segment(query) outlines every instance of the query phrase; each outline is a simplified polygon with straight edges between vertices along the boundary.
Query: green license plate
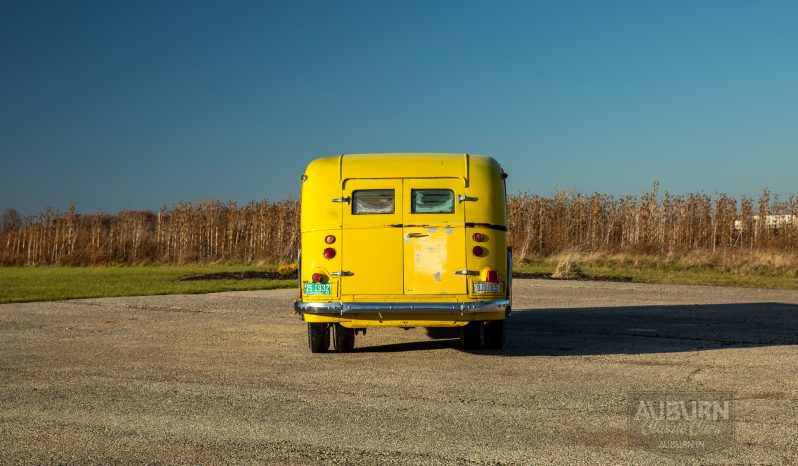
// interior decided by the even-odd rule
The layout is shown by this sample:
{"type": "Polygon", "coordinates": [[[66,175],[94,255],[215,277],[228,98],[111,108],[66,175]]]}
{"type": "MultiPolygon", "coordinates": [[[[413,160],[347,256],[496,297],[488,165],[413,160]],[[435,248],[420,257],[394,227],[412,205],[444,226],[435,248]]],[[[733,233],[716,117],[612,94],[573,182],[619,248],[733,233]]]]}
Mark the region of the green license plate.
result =
{"type": "Polygon", "coordinates": [[[305,283],[304,294],[307,295],[331,295],[331,283],[313,283],[309,282],[305,283]]]}

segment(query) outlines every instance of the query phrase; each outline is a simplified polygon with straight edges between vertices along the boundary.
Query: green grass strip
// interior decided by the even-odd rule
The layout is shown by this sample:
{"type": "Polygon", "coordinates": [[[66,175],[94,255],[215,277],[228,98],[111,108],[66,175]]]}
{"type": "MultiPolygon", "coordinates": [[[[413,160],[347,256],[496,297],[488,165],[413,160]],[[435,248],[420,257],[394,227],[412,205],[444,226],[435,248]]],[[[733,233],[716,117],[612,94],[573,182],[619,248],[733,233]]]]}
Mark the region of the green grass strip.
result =
{"type": "MultiPolygon", "coordinates": [[[[0,303],[44,301],[84,298],[173,294],[196,294],[228,291],[255,290],[296,287],[296,280],[271,280],[267,279],[179,281],[179,278],[189,275],[219,272],[263,271],[270,268],[232,264],[228,265],[59,267],[0,267],[0,303]]],[[[642,265],[610,264],[583,265],[583,272],[587,277],[595,279],[621,279],[639,283],[650,283],[723,286],[794,290],[798,289],[798,277],[791,274],[769,273],[752,273],[744,274],[731,270],[701,266],[667,265],[642,265]]],[[[556,260],[546,259],[515,266],[516,271],[550,275],[556,267],[556,260]]]]}
{"type": "MultiPolygon", "coordinates": [[[[583,264],[582,269],[585,276],[594,279],[626,280],[637,283],[695,285],[744,287],[749,288],[776,289],[794,290],[798,289],[798,277],[792,274],[784,273],[769,273],[761,272],[743,273],[732,270],[707,266],[675,264],[662,265],[648,264],[640,266],[612,263],[592,264],[583,264]]],[[[556,260],[544,259],[514,266],[515,271],[543,274],[552,274],[557,266],[556,260]]]]}
{"type": "Polygon", "coordinates": [[[140,266],[56,267],[0,267],[0,303],[62,300],[66,299],[171,294],[194,294],[227,291],[254,290],[296,287],[296,280],[271,280],[265,279],[178,281],[183,276],[202,273],[254,270],[266,270],[258,267],[235,265],[192,265],[188,266],[140,266]]]}

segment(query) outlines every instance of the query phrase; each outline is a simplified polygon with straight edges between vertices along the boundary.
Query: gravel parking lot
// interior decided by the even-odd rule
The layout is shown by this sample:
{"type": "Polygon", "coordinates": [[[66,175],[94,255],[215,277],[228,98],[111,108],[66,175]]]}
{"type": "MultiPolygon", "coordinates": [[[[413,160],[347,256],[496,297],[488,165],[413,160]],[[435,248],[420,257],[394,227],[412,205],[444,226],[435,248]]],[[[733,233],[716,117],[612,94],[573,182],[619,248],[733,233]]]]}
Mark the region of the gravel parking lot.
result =
{"type": "Polygon", "coordinates": [[[358,336],[356,351],[348,354],[310,354],[304,325],[292,312],[293,290],[80,300],[0,305],[0,462],[59,463],[151,462],[258,463],[350,462],[355,463],[635,463],[643,462],[758,463],[794,463],[798,461],[798,349],[798,292],[574,281],[517,280],[505,351],[461,353],[455,340],[429,338],[424,329],[385,329],[358,336]],[[629,444],[628,405],[630,393],[650,391],[727,391],[734,394],[735,436],[732,447],[700,455],[668,456],[629,444]]]}

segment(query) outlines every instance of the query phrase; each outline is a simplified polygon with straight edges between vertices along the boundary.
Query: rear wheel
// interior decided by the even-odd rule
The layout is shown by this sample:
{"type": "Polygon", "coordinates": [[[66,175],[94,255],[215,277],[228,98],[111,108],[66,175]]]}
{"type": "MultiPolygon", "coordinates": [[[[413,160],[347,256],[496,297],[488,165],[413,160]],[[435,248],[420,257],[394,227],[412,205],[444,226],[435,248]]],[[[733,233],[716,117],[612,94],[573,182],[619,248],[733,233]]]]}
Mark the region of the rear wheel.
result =
{"type": "Polygon", "coordinates": [[[494,320],[485,322],[484,327],[485,346],[489,349],[502,349],[505,341],[505,320],[494,320]]]}
{"type": "Polygon", "coordinates": [[[355,329],[343,327],[341,324],[335,323],[333,329],[334,342],[333,342],[335,351],[341,353],[346,352],[350,352],[354,349],[355,343],[355,329]]]}
{"type": "Polygon", "coordinates": [[[469,322],[467,325],[460,327],[460,340],[461,348],[466,351],[478,349],[480,346],[480,338],[481,322],[469,322]]]}
{"type": "Polygon", "coordinates": [[[326,352],[330,345],[330,334],[329,325],[325,323],[308,323],[308,340],[310,349],[312,353],[319,353],[326,352]]]}

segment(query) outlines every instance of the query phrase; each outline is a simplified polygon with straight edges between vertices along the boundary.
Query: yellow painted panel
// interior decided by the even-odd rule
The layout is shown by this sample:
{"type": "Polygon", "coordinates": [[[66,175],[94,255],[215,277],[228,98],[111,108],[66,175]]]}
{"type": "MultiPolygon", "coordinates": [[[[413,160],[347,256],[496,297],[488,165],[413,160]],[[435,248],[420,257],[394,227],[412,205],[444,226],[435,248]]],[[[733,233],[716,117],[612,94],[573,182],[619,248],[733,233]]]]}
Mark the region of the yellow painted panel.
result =
{"type": "MultiPolygon", "coordinates": [[[[342,247],[341,246],[341,229],[332,229],[327,230],[309,231],[302,234],[301,242],[302,253],[300,275],[302,282],[312,281],[312,274],[317,272],[322,273],[327,276],[330,282],[335,284],[332,288],[334,293],[333,298],[339,297],[339,288],[336,284],[338,280],[331,275],[331,272],[341,270],[342,247]],[[323,254],[326,247],[331,247],[336,251],[336,255],[331,259],[325,258],[323,254]],[[336,240],[333,244],[328,244],[324,242],[327,235],[331,235],[335,236],[336,240]]],[[[329,300],[330,297],[321,295],[317,296],[303,296],[303,300],[310,301],[322,301],[329,300]]],[[[304,287],[300,292],[304,293],[304,287]]]]}
{"type": "Polygon", "coordinates": [[[456,275],[455,271],[465,269],[464,236],[464,227],[441,226],[424,227],[407,227],[403,229],[404,237],[405,260],[404,267],[404,287],[405,294],[464,294],[466,290],[466,281],[464,275],[456,275]]]}
{"type": "Polygon", "coordinates": [[[469,223],[483,223],[506,226],[505,185],[502,175],[501,168],[497,161],[489,157],[470,156],[470,174],[469,185],[466,189],[466,195],[477,198],[479,200],[464,202],[465,210],[465,221],[469,223]]]}
{"type": "MultiPolygon", "coordinates": [[[[494,299],[498,296],[469,295],[474,276],[453,275],[456,270],[480,271],[490,266],[498,271],[503,295],[506,281],[506,233],[497,229],[506,226],[505,188],[501,168],[495,160],[489,157],[464,154],[354,154],[316,159],[308,165],[303,178],[301,213],[302,280],[309,280],[313,271],[322,270],[337,282],[334,288],[339,299],[357,301],[389,301],[406,300],[446,301],[455,296],[462,300],[494,299]],[[443,214],[412,214],[411,193],[414,188],[449,188],[472,199],[455,203],[455,212],[443,214]],[[396,207],[390,214],[353,215],[351,197],[357,189],[394,189],[396,207]],[[472,234],[478,231],[487,234],[490,240],[482,244],[489,253],[481,259],[472,255],[472,234]],[[336,234],[336,258],[323,258],[324,235],[336,234]],[[334,272],[352,272],[352,276],[332,277],[334,272]],[[349,198],[349,202],[332,202],[349,198]],[[407,234],[415,234],[411,242],[407,234]]],[[[311,302],[330,298],[302,297],[311,302]]]]}
{"type": "Polygon", "coordinates": [[[308,165],[303,176],[301,195],[301,232],[341,227],[342,204],[332,202],[333,199],[341,197],[340,174],[340,168],[341,156],[318,158],[308,165]]]}
{"type": "Polygon", "coordinates": [[[392,294],[401,293],[403,284],[402,269],[402,228],[378,227],[376,228],[355,228],[345,229],[343,233],[343,248],[345,252],[342,262],[342,269],[353,275],[341,277],[341,292],[349,294],[392,294]]]}
{"type": "Polygon", "coordinates": [[[465,229],[463,225],[464,213],[462,206],[457,200],[457,196],[464,193],[464,181],[450,178],[438,178],[436,179],[405,179],[403,183],[405,202],[403,221],[405,226],[403,231],[404,247],[404,294],[466,294],[466,277],[454,273],[465,268],[465,229]],[[413,213],[413,198],[414,190],[440,189],[452,191],[453,200],[453,211],[444,213],[413,213]]]}
{"type": "Polygon", "coordinates": [[[481,272],[489,268],[497,271],[500,283],[500,293],[496,294],[489,294],[483,293],[477,294],[473,294],[473,282],[485,278],[478,276],[469,276],[468,283],[468,291],[472,298],[495,299],[506,295],[507,271],[506,250],[506,232],[502,231],[485,228],[467,228],[466,241],[467,244],[466,249],[467,254],[466,259],[468,269],[481,272]],[[473,247],[478,245],[483,247],[485,252],[482,257],[475,256],[472,251],[473,247]],[[488,239],[483,242],[477,242],[473,240],[473,233],[481,233],[488,239]]]}
{"type": "Polygon", "coordinates": [[[405,178],[428,177],[455,177],[464,179],[467,175],[468,169],[468,155],[462,154],[346,154],[342,161],[342,176],[343,180],[356,178],[360,179],[367,178],[405,178]]]}
{"type": "Polygon", "coordinates": [[[344,196],[349,198],[350,202],[344,206],[343,217],[342,248],[344,252],[342,262],[342,272],[349,275],[341,277],[341,292],[348,294],[390,294],[401,293],[403,288],[402,264],[403,258],[401,227],[391,226],[402,223],[402,180],[383,179],[381,180],[351,180],[346,183],[343,192],[344,196]],[[353,198],[357,192],[367,190],[392,190],[394,197],[393,211],[389,213],[354,213],[353,198]]]}
{"type": "Polygon", "coordinates": [[[332,199],[341,197],[341,188],[345,187],[347,180],[358,179],[447,178],[456,178],[468,183],[463,194],[480,199],[465,204],[465,222],[506,225],[505,190],[501,167],[496,160],[490,157],[466,154],[348,154],[336,156],[319,158],[311,162],[305,170],[306,179],[302,185],[301,227],[303,231],[341,226],[342,204],[332,204],[332,199]]]}

